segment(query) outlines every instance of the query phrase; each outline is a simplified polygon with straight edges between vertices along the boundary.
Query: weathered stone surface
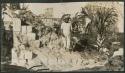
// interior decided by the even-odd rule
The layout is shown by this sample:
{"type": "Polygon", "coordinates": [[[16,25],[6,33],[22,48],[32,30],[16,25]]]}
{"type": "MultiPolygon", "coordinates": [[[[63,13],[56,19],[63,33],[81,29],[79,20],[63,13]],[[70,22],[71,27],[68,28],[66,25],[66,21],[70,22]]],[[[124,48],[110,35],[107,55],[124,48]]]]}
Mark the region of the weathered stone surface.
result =
{"type": "Polygon", "coordinates": [[[44,64],[47,66],[48,64],[48,59],[46,55],[45,54],[47,53],[44,52],[36,51],[36,53],[38,56],[38,57],[43,63],[44,64]]]}
{"type": "Polygon", "coordinates": [[[32,31],[32,26],[27,26],[27,33],[31,33],[32,31]]]}
{"type": "Polygon", "coordinates": [[[20,40],[18,38],[19,34],[20,36],[19,32],[13,32],[13,36],[14,44],[13,43],[14,47],[15,47],[19,45],[20,45],[20,40]]]}
{"type": "Polygon", "coordinates": [[[113,57],[118,56],[118,55],[123,56],[123,50],[124,52],[123,48],[118,49],[120,50],[114,52],[113,57]]]}
{"type": "Polygon", "coordinates": [[[41,65],[41,61],[37,58],[39,57],[35,58],[28,62],[30,63],[28,64],[27,68],[30,68],[34,66],[41,65]]]}
{"type": "Polygon", "coordinates": [[[26,34],[27,32],[27,26],[22,26],[21,29],[22,34],[26,34]]]}
{"type": "Polygon", "coordinates": [[[21,20],[17,18],[13,18],[13,31],[21,31],[21,20]]]}
{"type": "Polygon", "coordinates": [[[29,62],[32,58],[32,51],[30,50],[25,50],[25,59],[28,59],[29,62]]]}
{"type": "Polygon", "coordinates": [[[58,65],[62,65],[66,64],[64,59],[62,58],[58,58],[58,65]]]}
{"type": "Polygon", "coordinates": [[[25,46],[21,44],[21,46],[20,44],[18,49],[21,50],[19,51],[23,53],[24,52],[25,54],[25,46]]]}
{"type": "Polygon", "coordinates": [[[25,46],[24,45],[20,45],[19,48],[19,61],[18,66],[23,66],[24,67],[26,63],[25,56],[25,46]]]}
{"type": "Polygon", "coordinates": [[[55,56],[51,55],[49,55],[48,58],[48,65],[57,65],[57,60],[55,56]]]}
{"type": "Polygon", "coordinates": [[[19,66],[25,67],[26,65],[26,60],[22,59],[19,59],[18,67],[19,66]]]}
{"type": "Polygon", "coordinates": [[[40,45],[40,41],[39,40],[35,40],[33,45],[38,48],[40,45]]]}
{"type": "Polygon", "coordinates": [[[73,66],[80,65],[82,61],[82,59],[80,55],[76,52],[73,52],[69,55],[71,55],[72,64],[73,66]]]}
{"type": "Polygon", "coordinates": [[[17,49],[13,48],[12,48],[11,52],[12,50],[11,54],[12,52],[12,56],[11,63],[12,61],[11,65],[16,65],[20,62],[19,61],[17,53],[17,49]]]}
{"type": "Polygon", "coordinates": [[[71,56],[69,52],[65,52],[63,55],[63,59],[64,59],[66,64],[71,64],[72,62],[71,56]]]}
{"type": "Polygon", "coordinates": [[[29,62],[29,63],[27,67],[28,69],[32,67],[33,71],[34,69],[35,71],[39,69],[48,69],[38,57],[37,57],[33,59],[29,62]],[[33,67],[34,66],[39,66],[37,67],[33,67]],[[40,65],[41,65],[41,66],[40,67],[40,65]]]}
{"type": "Polygon", "coordinates": [[[35,35],[35,33],[27,33],[28,40],[35,40],[36,33],[35,35]]]}
{"type": "MultiPolygon", "coordinates": [[[[5,14],[1,16],[3,16],[3,21],[12,21],[12,17],[8,16],[10,15],[5,14]]],[[[10,13],[9,11],[8,13],[10,13]]]]}
{"type": "Polygon", "coordinates": [[[28,38],[26,34],[21,34],[19,38],[20,38],[22,44],[23,44],[29,43],[29,39],[28,41],[29,36],[28,38]]]}

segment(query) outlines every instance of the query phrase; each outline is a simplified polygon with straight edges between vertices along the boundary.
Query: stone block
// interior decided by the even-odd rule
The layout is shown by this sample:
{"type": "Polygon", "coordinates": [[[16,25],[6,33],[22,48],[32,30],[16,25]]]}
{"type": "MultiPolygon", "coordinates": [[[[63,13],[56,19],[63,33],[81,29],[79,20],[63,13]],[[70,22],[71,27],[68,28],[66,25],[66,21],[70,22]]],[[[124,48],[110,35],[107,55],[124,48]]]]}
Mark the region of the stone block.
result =
{"type": "Polygon", "coordinates": [[[26,26],[22,26],[21,29],[22,34],[26,34],[27,32],[27,27],[26,26]]]}
{"type": "Polygon", "coordinates": [[[32,51],[26,50],[25,53],[25,59],[28,59],[28,61],[32,59],[32,51]]]}
{"type": "Polygon", "coordinates": [[[25,67],[26,64],[26,60],[22,59],[20,59],[18,65],[19,66],[25,67]]]}
{"type": "Polygon", "coordinates": [[[17,37],[20,35],[19,32],[13,32],[13,39],[14,43],[13,44],[14,46],[18,46],[20,43],[19,39],[17,37]]]}
{"type": "Polygon", "coordinates": [[[57,65],[57,60],[55,56],[51,55],[47,56],[49,57],[49,60],[48,61],[49,65],[57,65]]]}
{"type": "Polygon", "coordinates": [[[44,53],[39,53],[38,57],[43,63],[44,64],[47,66],[48,64],[48,58],[44,55],[42,54],[44,53]]]}
{"type": "Polygon", "coordinates": [[[39,47],[40,45],[40,41],[39,40],[35,40],[33,45],[36,47],[39,47]]]}
{"type": "Polygon", "coordinates": [[[42,61],[38,59],[40,58],[37,57],[33,59],[28,62],[28,66],[29,64],[28,68],[30,68],[34,66],[41,65],[41,63],[42,61]]]}
{"type": "Polygon", "coordinates": [[[115,51],[112,57],[119,56],[123,56],[124,52],[123,54],[124,51],[123,48],[121,48],[117,51],[115,51]]]}
{"type": "Polygon", "coordinates": [[[10,16],[6,15],[3,16],[2,14],[3,18],[3,21],[12,21],[12,18],[10,16]]]}
{"type": "Polygon", "coordinates": [[[26,62],[25,57],[25,49],[21,48],[20,48],[19,61],[18,66],[25,66],[26,62]]]}
{"type": "Polygon", "coordinates": [[[15,48],[14,47],[11,51],[12,55],[11,63],[12,61],[11,65],[17,65],[19,61],[18,58],[17,53],[15,48]]]}
{"type": "Polygon", "coordinates": [[[34,33],[27,33],[28,40],[35,40],[36,34],[34,33]]]}
{"type": "Polygon", "coordinates": [[[31,33],[32,31],[32,26],[27,26],[27,33],[31,33]]]}
{"type": "Polygon", "coordinates": [[[20,60],[25,60],[25,49],[24,48],[20,48],[20,52],[19,57],[20,60]]]}
{"type": "Polygon", "coordinates": [[[21,20],[17,18],[13,18],[13,31],[21,31],[21,20]]]}

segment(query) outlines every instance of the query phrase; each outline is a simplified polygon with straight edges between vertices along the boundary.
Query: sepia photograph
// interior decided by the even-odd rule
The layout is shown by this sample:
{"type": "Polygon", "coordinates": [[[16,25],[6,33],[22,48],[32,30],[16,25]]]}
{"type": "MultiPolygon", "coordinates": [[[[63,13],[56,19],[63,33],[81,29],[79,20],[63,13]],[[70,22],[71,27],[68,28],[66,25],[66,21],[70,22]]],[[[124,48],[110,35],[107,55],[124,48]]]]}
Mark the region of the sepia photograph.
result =
{"type": "Polygon", "coordinates": [[[0,38],[2,39],[0,43],[1,47],[1,72],[15,72],[13,71],[21,72],[19,71],[28,72],[72,72],[76,71],[80,72],[93,71],[124,71],[124,2],[112,1],[107,1],[102,2],[97,1],[93,2],[79,2],[45,3],[1,3],[1,23],[0,30],[1,28],[0,38]]]}

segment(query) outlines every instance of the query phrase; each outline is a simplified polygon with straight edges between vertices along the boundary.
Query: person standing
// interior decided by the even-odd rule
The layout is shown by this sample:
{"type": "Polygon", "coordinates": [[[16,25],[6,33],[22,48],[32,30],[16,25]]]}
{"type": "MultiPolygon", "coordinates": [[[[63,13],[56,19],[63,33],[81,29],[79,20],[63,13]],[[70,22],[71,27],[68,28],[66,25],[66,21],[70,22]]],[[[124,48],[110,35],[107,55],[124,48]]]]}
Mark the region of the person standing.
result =
{"type": "Polygon", "coordinates": [[[62,16],[62,21],[61,28],[62,38],[64,46],[64,47],[66,50],[70,49],[70,42],[71,38],[70,40],[71,34],[71,21],[70,14],[66,14],[62,16]]]}

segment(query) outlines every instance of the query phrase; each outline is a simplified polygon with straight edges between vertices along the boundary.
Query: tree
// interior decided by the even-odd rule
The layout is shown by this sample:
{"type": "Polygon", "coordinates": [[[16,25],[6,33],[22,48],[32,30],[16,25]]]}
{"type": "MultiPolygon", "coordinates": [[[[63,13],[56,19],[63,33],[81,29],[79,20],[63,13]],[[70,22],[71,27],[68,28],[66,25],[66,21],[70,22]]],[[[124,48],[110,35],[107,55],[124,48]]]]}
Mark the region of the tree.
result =
{"type": "Polygon", "coordinates": [[[88,5],[83,8],[83,12],[91,19],[91,23],[88,24],[86,28],[86,33],[88,33],[92,35],[94,35],[95,39],[96,38],[95,42],[96,40],[96,46],[97,44],[99,51],[103,46],[103,42],[104,44],[105,40],[111,40],[109,39],[113,37],[114,34],[115,36],[116,31],[114,30],[118,27],[116,27],[116,23],[118,19],[118,15],[115,8],[111,7],[113,8],[108,8],[100,6],[92,5],[88,5]]]}
{"type": "Polygon", "coordinates": [[[18,3],[10,3],[10,9],[15,10],[21,9],[20,8],[20,4],[18,3]]]}

